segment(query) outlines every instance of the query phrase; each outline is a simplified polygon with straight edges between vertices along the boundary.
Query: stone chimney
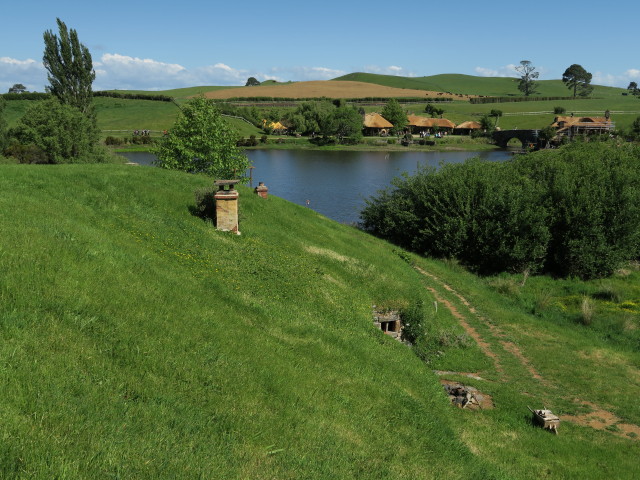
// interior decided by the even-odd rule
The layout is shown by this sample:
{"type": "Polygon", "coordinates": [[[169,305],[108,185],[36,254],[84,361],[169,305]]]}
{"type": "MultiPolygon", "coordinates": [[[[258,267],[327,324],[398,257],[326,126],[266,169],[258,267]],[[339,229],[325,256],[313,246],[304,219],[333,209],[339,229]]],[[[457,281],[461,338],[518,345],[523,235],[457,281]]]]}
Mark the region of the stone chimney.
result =
{"type": "Polygon", "coordinates": [[[259,184],[255,189],[255,193],[261,197],[266,199],[267,197],[268,199],[268,187],[264,186],[264,182],[259,182],[259,184]]]}
{"type": "Polygon", "coordinates": [[[239,192],[234,187],[240,180],[216,180],[213,184],[219,187],[214,197],[216,205],[216,229],[223,231],[229,231],[239,235],[238,216],[238,202],[239,192]]]}

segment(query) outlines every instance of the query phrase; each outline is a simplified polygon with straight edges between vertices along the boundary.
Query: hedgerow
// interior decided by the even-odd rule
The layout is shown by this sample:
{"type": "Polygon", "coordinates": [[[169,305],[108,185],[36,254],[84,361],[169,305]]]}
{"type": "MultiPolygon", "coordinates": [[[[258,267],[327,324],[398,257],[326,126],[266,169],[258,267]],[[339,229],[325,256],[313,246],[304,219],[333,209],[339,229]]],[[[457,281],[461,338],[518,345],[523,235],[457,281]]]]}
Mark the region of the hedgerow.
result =
{"type": "Polygon", "coordinates": [[[607,276],[627,260],[637,258],[640,248],[640,147],[591,142],[574,144],[555,150],[526,155],[505,163],[484,162],[477,159],[466,163],[445,165],[441,169],[423,168],[415,175],[395,179],[392,187],[369,199],[361,214],[363,229],[401,246],[425,255],[443,258],[456,258],[471,269],[482,274],[493,274],[501,272],[542,271],[561,276],[574,276],[587,279],[607,276]]]}

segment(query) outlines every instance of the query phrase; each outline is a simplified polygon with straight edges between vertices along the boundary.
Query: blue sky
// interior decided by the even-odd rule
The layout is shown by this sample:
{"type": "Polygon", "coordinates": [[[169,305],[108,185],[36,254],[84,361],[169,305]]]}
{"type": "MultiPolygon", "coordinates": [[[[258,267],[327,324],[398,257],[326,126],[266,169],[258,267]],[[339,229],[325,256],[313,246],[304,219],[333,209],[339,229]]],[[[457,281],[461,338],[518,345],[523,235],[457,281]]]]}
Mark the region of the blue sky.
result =
{"type": "Polygon", "coordinates": [[[577,63],[593,74],[593,83],[625,87],[632,81],[640,82],[640,58],[637,54],[640,3],[627,1],[606,3],[585,0],[577,2],[543,0],[534,2],[460,0],[453,2],[334,1],[314,2],[282,0],[273,1],[229,0],[225,2],[184,0],[151,2],[114,0],[102,2],[60,0],[49,2],[28,0],[8,2],[2,7],[2,27],[0,31],[0,93],[16,83],[22,83],[30,90],[43,91],[48,79],[42,66],[43,32],[50,29],[57,33],[56,16],[78,32],[81,42],[90,49],[97,75],[93,89],[132,89],[155,90],[202,85],[244,85],[248,76],[285,81],[324,80],[357,71],[412,76],[454,73],[488,76],[517,76],[513,69],[523,59],[530,60],[540,73],[540,79],[558,79],[569,65],[577,63]]]}

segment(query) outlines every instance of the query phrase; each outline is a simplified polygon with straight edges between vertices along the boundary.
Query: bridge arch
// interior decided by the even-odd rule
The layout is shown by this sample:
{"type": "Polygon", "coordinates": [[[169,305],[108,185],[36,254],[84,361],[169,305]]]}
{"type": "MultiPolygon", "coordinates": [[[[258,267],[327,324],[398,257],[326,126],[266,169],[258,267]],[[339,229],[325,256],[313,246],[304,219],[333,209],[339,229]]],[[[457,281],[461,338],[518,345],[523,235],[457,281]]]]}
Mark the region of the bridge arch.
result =
{"type": "Polygon", "coordinates": [[[522,144],[523,148],[529,145],[537,146],[539,139],[539,130],[519,130],[516,129],[512,130],[504,130],[493,132],[493,138],[497,145],[503,148],[507,147],[510,140],[517,138],[522,144]]]}

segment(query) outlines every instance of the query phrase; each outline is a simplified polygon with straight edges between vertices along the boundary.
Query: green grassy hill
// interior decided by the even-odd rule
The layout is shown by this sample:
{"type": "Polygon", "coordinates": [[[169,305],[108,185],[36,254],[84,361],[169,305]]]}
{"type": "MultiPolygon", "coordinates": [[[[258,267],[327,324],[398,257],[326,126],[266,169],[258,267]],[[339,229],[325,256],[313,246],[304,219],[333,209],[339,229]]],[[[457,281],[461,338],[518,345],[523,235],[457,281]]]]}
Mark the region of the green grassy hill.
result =
{"type": "MultiPolygon", "coordinates": [[[[552,112],[558,106],[565,107],[567,114],[603,116],[606,110],[612,111],[612,118],[618,128],[629,128],[634,120],[640,115],[640,99],[629,95],[623,97],[624,89],[596,85],[591,98],[571,100],[539,101],[510,103],[472,104],[466,101],[458,101],[442,105],[445,110],[444,116],[456,123],[477,119],[494,109],[499,109],[506,115],[499,120],[499,126],[506,129],[517,128],[542,128],[552,123],[555,116],[552,112]]],[[[94,101],[98,115],[98,124],[104,137],[109,135],[120,136],[128,135],[135,129],[148,129],[154,131],[156,135],[172,126],[177,116],[178,106],[169,102],[163,102],[96,97],[94,101]]],[[[517,89],[517,80],[513,78],[482,77],[454,74],[447,74],[416,78],[360,73],[352,73],[336,79],[366,82],[399,88],[408,88],[490,96],[520,97],[521,93],[517,89]]],[[[193,96],[208,91],[237,87],[213,87],[203,86],[163,91],[154,93],[173,96],[179,105],[193,96]]],[[[571,93],[560,80],[542,80],[538,96],[568,97],[571,93]]],[[[10,127],[14,125],[24,113],[31,101],[8,101],[4,114],[10,127]]],[[[244,138],[253,135],[260,137],[263,133],[260,129],[240,120],[228,119],[244,138]]],[[[413,113],[424,114],[424,103],[406,106],[413,113]]],[[[369,111],[380,111],[381,107],[365,107],[369,111]]],[[[121,93],[151,93],[139,91],[121,91],[121,93]]],[[[276,82],[267,81],[262,85],[280,85],[276,82]]]]}
{"type": "MultiPolygon", "coordinates": [[[[439,91],[471,95],[494,96],[521,96],[522,94],[518,89],[518,79],[507,77],[485,77],[457,74],[443,74],[421,77],[406,77],[365,73],[352,73],[333,79],[344,81],[358,81],[400,88],[406,88],[439,91]]],[[[570,92],[561,80],[540,80],[537,96],[571,96],[570,92]]],[[[595,85],[592,97],[604,97],[619,96],[625,89],[595,85]]]]}
{"type": "Polygon", "coordinates": [[[637,478],[640,442],[632,427],[640,424],[640,408],[637,404],[640,357],[628,334],[639,327],[637,310],[639,273],[631,270],[610,282],[607,292],[625,292],[605,298],[602,285],[570,282],[558,289],[550,279],[532,278],[521,288],[518,277],[480,280],[452,264],[419,259],[367,235],[271,195],[266,201],[240,188],[240,237],[218,232],[194,214],[193,190],[211,185],[211,179],[152,168],[111,165],[28,166],[1,165],[0,176],[0,478],[327,478],[396,479],[467,478],[490,479],[637,478]],[[432,352],[422,362],[409,348],[384,335],[372,325],[372,305],[379,310],[404,308],[420,302],[426,306],[432,352]],[[438,378],[465,382],[492,396],[495,409],[475,412],[451,408],[438,378]],[[557,437],[531,425],[526,406],[546,406],[577,419],[564,421],[557,437]],[[590,326],[573,320],[583,296],[618,316],[596,316],[590,326]],[[578,417],[600,409],[617,420],[600,429],[582,425],[578,417]],[[439,378],[434,371],[450,371],[439,378]]]}
{"type": "Polygon", "coordinates": [[[384,308],[398,307],[425,295],[418,275],[383,243],[276,197],[261,200],[241,188],[241,237],[218,232],[191,212],[194,189],[212,184],[209,179],[152,168],[112,166],[1,167],[0,184],[0,403],[0,478],[434,478],[456,460],[455,478],[492,476],[452,430],[453,413],[433,373],[406,347],[384,335],[372,325],[372,304],[384,308]]]}

